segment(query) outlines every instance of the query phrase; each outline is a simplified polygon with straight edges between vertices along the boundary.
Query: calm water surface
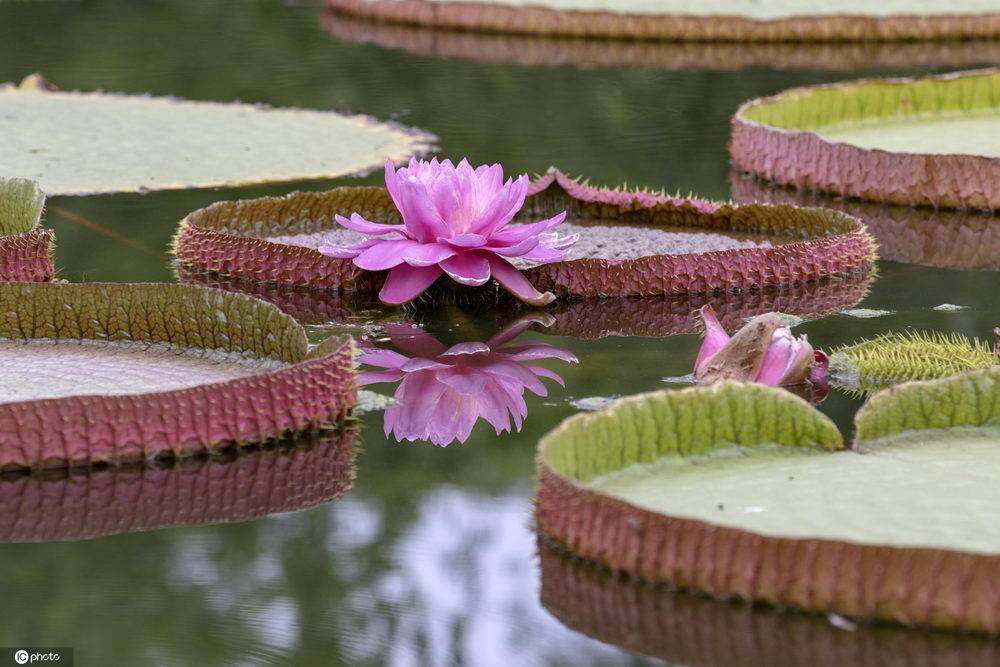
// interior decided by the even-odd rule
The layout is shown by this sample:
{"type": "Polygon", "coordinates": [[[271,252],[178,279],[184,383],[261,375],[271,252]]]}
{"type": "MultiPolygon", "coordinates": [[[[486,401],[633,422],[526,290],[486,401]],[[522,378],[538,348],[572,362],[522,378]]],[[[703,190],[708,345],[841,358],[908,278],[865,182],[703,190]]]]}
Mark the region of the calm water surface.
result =
{"type": "MultiPolygon", "coordinates": [[[[0,645],[75,646],[80,665],[365,664],[585,665],[643,663],[642,652],[689,664],[762,661],[732,647],[789,644],[788,663],[845,650],[879,658],[904,647],[927,659],[956,647],[931,636],[885,630],[841,631],[822,618],[783,616],[638,589],[565,567],[538,549],[531,524],[535,445],[542,434],[576,410],[571,401],[665,388],[664,379],[688,374],[699,342],[682,317],[691,308],[661,303],[663,317],[642,329],[643,309],[583,310],[536,322],[517,341],[544,342],[576,355],[578,365],[552,359],[541,363],[563,377],[565,389],[548,380],[549,396],[529,396],[529,414],[520,433],[498,437],[481,422],[465,444],[400,443],[382,436],[382,412],[365,414],[359,443],[351,450],[357,474],[347,494],[309,510],[225,525],[197,525],[77,541],[0,545],[0,645]],[[594,338],[602,330],[647,335],[594,338]]],[[[729,118],[741,101],[794,86],[868,75],[921,73],[993,59],[996,45],[956,55],[909,47],[872,54],[826,48],[811,55],[702,47],[618,47],[597,53],[585,44],[445,38],[421,31],[390,31],[327,17],[311,2],[0,2],[0,82],[40,71],[62,89],[95,89],[363,112],[428,129],[439,135],[442,155],[503,163],[509,171],[542,172],[551,164],[599,183],[646,186],[726,200],[743,181],[731,174],[726,147],[729,118]],[[894,69],[835,70],[864,62],[890,64],[894,69]],[[562,63],[573,58],[589,60],[586,69],[562,63]],[[657,67],[629,66],[637,58],[657,67]]],[[[219,199],[327,188],[344,180],[247,188],[51,199],[46,223],[57,231],[60,276],[71,281],[175,281],[166,249],[181,216],[219,199]]],[[[892,311],[870,320],[836,313],[798,328],[826,349],[889,329],[927,328],[985,337],[1000,321],[997,274],[882,261],[863,301],[839,306],[892,311]],[[953,313],[932,309],[945,302],[966,307],[953,313]]],[[[416,318],[444,344],[488,340],[512,320],[458,308],[442,308],[416,318]]],[[[345,328],[377,345],[387,345],[386,329],[361,325],[399,319],[397,314],[360,311],[333,326],[324,325],[323,304],[302,303],[297,311],[315,340],[345,328]]],[[[858,401],[833,391],[821,406],[847,433],[858,401]]],[[[807,293],[786,305],[808,311],[807,293]]],[[[94,487],[116,484],[107,473],[94,487]]],[[[901,227],[887,243],[912,233],[901,227]]],[[[56,483],[46,493],[69,493],[56,483]]]]}

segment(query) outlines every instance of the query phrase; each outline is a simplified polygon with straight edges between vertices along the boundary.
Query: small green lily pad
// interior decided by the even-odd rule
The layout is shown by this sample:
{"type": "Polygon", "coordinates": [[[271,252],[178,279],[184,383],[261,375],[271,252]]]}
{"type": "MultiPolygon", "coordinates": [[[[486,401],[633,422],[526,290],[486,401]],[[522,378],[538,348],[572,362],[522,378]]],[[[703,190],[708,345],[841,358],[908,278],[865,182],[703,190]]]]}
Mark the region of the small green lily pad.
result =
{"type": "Polygon", "coordinates": [[[930,379],[950,376],[976,369],[988,368],[997,364],[997,356],[987,343],[956,334],[907,332],[903,333],[889,333],[834,350],[830,357],[830,372],[835,383],[845,389],[865,393],[905,381],[930,379]]]}
{"type": "Polygon", "coordinates": [[[893,314],[893,311],[876,309],[858,308],[841,311],[841,314],[860,319],[869,319],[882,317],[893,314]]]}

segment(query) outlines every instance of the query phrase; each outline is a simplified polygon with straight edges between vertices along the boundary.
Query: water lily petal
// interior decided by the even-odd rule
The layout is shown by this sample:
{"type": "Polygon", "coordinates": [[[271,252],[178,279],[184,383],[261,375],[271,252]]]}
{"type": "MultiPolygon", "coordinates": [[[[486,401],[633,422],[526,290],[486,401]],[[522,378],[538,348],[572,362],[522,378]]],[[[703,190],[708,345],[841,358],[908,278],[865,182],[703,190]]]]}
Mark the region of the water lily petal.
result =
{"type": "Polygon", "coordinates": [[[415,298],[434,283],[437,278],[442,274],[442,270],[437,266],[425,267],[414,267],[404,263],[391,269],[379,295],[380,299],[385,303],[395,305],[403,304],[415,298]]]}
{"type": "Polygon", "coordinates": [[[442,238],[437,239],[440,242],[446,242],[454,246],[465,248],[479,248],[487,244],[487,238],[479,234],[467,233],[462,233],[446,239],[442,238]]]}
{"type": "Polygon", "coordinates": [[[542,293],[535,289],[519,270],[506,260],[495,255],[491,255],[488,259],[492,277],[508,291],[519,299],[531,305],[541,306],[552,302],[556,297],[550,292],[542,293]]]}
{"type": "Polygon", "coordinates": [[[401,371],[393,369],[394,370],[374,371],[366,371],[358,374],[357,385],[364,386],[370,384],[389,382],[396,382],[404,378],[406,374],[401,371]]]}
{"type": "Polygon", "coordinates": [[[483,248],[499,255],[509,257],[515,257],[524,256],[538,247],[539,241],[537,237],[529,237],[516,244],[508,246],[495,246],[489,245],[483,248]]]}
{"type": "Polygon", "coordinates": [[[489,378],[484,374],[479,372],[474,369],[468,369],[461,367],[449,367],[448,370],[437,373],[438,380],[446,384],[454,390],[467,395],[476,395],[482,392],[489,378]]]}
{"type": "Polygon", "coordinates": [[[531,261],[543,264],[566,260],[569,256],[569,251],[539,244],[538,246],[521,256],[525,260],[531,261]]]}
{"type": "Polygon", "coordinates": [[[415,372],[425,370],[444,370],[450,368],[449,365],[426,358],[414,358],[409,360],[399,369],[405,372],[415,372]]]}
{"type": "Polygon", "coordinates": [[[543,377],[554,380],[560,385],[565,387],[565,383],[563,379],[560,375],[549,369],[543,367],[532,365],[525,366],[537,376],[543,377]]]}
{"type": "Polygon", "coordinates": [[[480,342],[471,342],[464,342],[454,345],[443,352],[438,356],[447,357],[456,357],[468,355],[490,353],[490,348],[486,343],[480,342]]]}
{"type": "Polygon", "coordinates": [[[437,243],[427,243],[413,246],[411,246],[402,252],[402,259],[408,264],[419,267],[437,264],[446,259],[455,255],[456,251],[445,245],[437,243]]]}
{"type": "Polygon", "coordinates": [[[578,358],[569,351],[544,343],[536,343],[532,342],[504,347],[501,351],[504,357],[517,361],[535,360],[549,358],[555,358],[570,363],[578,363],[578,358]]]}
{"type": "Polygon", "coordinates": [[[390,323],[385,325],[384,329],[394,346],[413,357],[435,358],[445,351],[445,346],[433,336],[418,325],[399,323],[390,323]]]}
{"type": "Polygon", "coordinates": [[[392,225],[375,223],[367,220],[354,212],[349,219],[339,214],[335,215],[335,220],[342,226],[353,231],[363,234],[370,235],[383,236],[389,234],[406,234],[406,229],[404,225],[392,225]]]}
{"type": "Polygon", "coordinates": [[[560,237],[557,232],[546,232],[539,235],[539,244],[554,249],[562,249],[570,247],[579,240],[581,234],[574,234],[560,237]]]}
{"type": "Polygon", "coordinates": [[[533,372],[520,363],[509,361],[497,360],[481,367],[482,372],[508,379],[530,390],[537,395],[542,396],[547,395],[547,389],[533,372]]]}
{"type": "Polygon", "coordinates": [[[481,286],[490,279],[490,264],[486,256],[478,253],[461,253],[442,261],[439,266],[453,279],[462,284],[473,286],[481,286]]]}
{"type": "Polygon", "coordinates": [[[787,373],[793,360],[801,349],[801,345],[791,334],[788,328],[783,327],[774,332],[763,358],[760,369],[755,379],[756,382],[772,386],[777,386],[781,384],[787,373]]]}
{"type": "Polygon", "coordinates": [[[363,249],[352,246],[345,246],[333,244],[324,244],[317,249],[321,254],[338,259],[352,259],[356,257],[361,253],[363,249]]]}
{"type": "Polygon", "coordinates": [[[731,339],[719,322],[714,310],[710,304],[705,304],[698,312],[705,329],[705,333],[702,345],[698,353],[695,363],[695,371],[696,375],[731,339]]]}
{"type": "Polygon", "coordinates": [[[436,238],[450,236],[452,230],[438,212],[424,184],[413,177],[406,177],[397,182],[397,190],[402,205],[400,209],[408,233],[414,238],[422,242],[431,242],[436,238]]]}
{"type": "Polygon", "coordinates": [[[409,361],[409,358],[395,351],[379,349],[371,352],[367,352],[361,355],[358,359],[359,363],[368,365],[381,367],[387,369],[393,369],[398,370],[409,361]]]}
{"type": "MultiPolygon", "coordinates": [[[[399,176],[396,171],[395,166],[391,158],[385,162],[384,176],[386,187],[398,211],[402,212],[402,202],[398,192],[398,184],[399,176]]],[[[411,158],[410,163],[412,166],[416,158],[411,158]]]]}
{"type": "Polygon", "coordinates": [[[795,352],[786,369],[785,373],[779,381],[779,385],[791,385],[804,384],[810,379],[812,367],[816,357],[815,352],[805,336],[801,336],[796,342],[795,352]]]}
{"type": "Polygon", "coordinates": [[[394,239],[390,240],[382,240],[361,252],[354,260],[354,264],[360,268],[371,271],[378,271],[390,269],[402,263],[404,251],[419,244],[418,242],[408,239],[394,239]]]}
{"type": "Polygon", "coordinates": [[[519,210],[523,207],[529,184],[527,174],[523,174],[514,181],[509,180],[493,195],[491,200],[470,230],[490,237],[499,229],[509,223],[519,210]]]}
{"type": "Polygon", "coordinates": [[[491,243],[500,244],[513,244],[531,236],[537,236],[560,224],[565,220],[566,212],[564,211],[548,219],[533,223],[512,225],[494,233],[490,237],[491,243]]]}

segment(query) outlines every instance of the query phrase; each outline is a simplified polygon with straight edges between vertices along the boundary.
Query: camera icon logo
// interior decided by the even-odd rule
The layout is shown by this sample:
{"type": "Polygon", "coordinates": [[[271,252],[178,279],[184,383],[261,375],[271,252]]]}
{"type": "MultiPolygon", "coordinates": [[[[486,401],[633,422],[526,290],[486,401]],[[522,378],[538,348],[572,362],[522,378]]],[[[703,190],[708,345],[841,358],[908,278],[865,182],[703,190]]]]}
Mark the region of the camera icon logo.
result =
{"type": "Polygon", "coordinates": [[[22,649],[15,652],[14,655],[14,659],[17,664],[22,665],[28,663],[29,659],[29,655],[27,651],[22,649]]]}

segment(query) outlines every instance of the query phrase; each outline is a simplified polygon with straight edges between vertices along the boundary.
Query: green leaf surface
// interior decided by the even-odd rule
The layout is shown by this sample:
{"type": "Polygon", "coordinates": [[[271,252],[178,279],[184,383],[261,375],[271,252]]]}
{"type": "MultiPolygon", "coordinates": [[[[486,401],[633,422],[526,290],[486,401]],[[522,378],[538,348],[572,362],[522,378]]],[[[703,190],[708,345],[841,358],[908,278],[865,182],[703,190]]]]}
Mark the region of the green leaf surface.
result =
{"type": "Polygon", "coordinates": [[[0,179],[0,236],[10,236],[28,232],[36,226],[40,220],[45,201],[45,196],[39,189],[35,182],[23,179],[0,179]]]}
{"type": "Polygon", "coordinates": [[[936,548],[983,554],[1000,554],[1000,525],[995,516],[1000,503],[1000,369],[991,369],[931,382],[911,383],[877,394],[857,416],[858,444],[853,450],[841,450],[841,437],[832,423],[812,406],[779,389],[731,383],[644,395],[622,400],[603,412],[570,418],[543,440],[540,451],[541,463],[585,488],[667,516],[680,517],[772,537],[830,540],[869,545],[936,548]]]}
{"type": "Polygon", "coordinates": [[[36,179],[48,195],[99,193],[224,186],[353,175],[380,167],[388,157],[396,161],[427,151],[433,139],[431,135],[362,117],[317,110],[273,109],[259,105],[189,101],[136,95],[48,91],[37,87],[0,86],[0,132],[6,139],[0,158],[0,174],[36,179]]]}
{"type": "Polygon", "coordinates": [[[744,107],[745,119],[788,130],[812,131],[829,140],[890,152],[947,155],[954,154],[1000,157],[1000,104],[996,92],[1000,82],[1000,72],[986,70],[980,74],[900,80],[876,79],[797,90],[744,107]]]}
{"type": "MultiPolygon", "coordinates": [[[[130,394],[170,390],[239,378],[301,361],[308,355],[305,331],[292,319],[273,306],[253,298],[197,287],[161,284],[0,284],[0,385],[0,402],[90,394],[130,394]]],[[[335,337],[323,343],[321,352],[344,343],[335,337]]]]}

